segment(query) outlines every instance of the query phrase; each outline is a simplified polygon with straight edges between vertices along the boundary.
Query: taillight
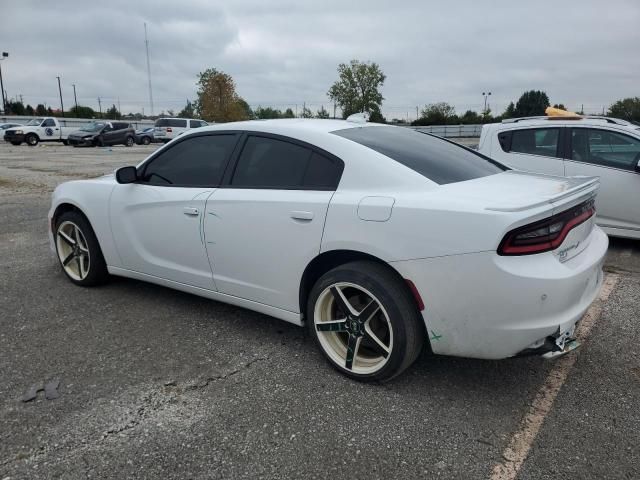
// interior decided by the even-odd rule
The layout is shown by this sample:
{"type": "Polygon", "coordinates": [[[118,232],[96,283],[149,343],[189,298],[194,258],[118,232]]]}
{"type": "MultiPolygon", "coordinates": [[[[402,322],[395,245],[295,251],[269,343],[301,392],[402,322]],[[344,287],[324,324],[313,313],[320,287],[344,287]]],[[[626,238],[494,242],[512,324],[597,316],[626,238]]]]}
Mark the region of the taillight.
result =
{"type": "Polygon", "coordinates": [[[172,128],[171,127],[167,127],[166,129],[166,133],[167,131],[168,133],[172,132],[172,128]]]}
{"type": "Polygon", "coordinates": [[[562,244],[569,232],[577,226],[583,223],[595,214],[594,200],[590,200],[573,208],[555,215],[549,218],[510,231],[503,239],[498,249],[498,255],[524,255],[540,253],[555,249],[562,244]]]}

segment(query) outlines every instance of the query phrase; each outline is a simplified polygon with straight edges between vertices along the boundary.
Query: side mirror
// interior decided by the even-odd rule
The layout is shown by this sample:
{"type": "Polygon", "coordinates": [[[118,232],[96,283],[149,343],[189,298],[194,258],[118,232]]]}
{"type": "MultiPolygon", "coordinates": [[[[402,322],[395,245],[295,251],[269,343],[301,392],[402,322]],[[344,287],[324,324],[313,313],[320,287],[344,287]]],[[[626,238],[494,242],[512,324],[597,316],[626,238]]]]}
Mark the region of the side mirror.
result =
{"type": "Polygon", "coordinates": [[[137,171],[136,167],[132,166],[127,166],[118,169],[115,174],[116,179],[118,183],[123,184],[135,183],[138,179],[137,171]]]}

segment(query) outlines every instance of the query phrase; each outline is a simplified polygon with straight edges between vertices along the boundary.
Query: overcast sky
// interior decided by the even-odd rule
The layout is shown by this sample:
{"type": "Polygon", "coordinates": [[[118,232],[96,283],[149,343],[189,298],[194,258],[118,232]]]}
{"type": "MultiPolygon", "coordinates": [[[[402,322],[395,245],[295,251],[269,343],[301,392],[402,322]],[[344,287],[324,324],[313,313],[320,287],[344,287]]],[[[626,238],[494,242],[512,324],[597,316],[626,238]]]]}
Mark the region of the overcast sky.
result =
{"type": "Polygon", "coordinates": [[[169,109],[180,110],[188,99],[195,99],[197,73],[212,66],[234,76],[238,92],[251,105],[301,108],[304,101],[315,110],[322,104],[330,108],[326,93],[337,76],[336,66],[353,58],[378,62],[385,73],[383,113],[389,118],[415,117],[415,106],[446,100],[461,114],[467,109],[482,110],[484,91],[491,91],[490,106],[498,113],[527,89],[545,89],[553,103],[562,103],[576,110],[584,103],[586,112],[599,111],[621,97],[640,96],[640,0],[512,1],[345,1],[263,0],[191,1],[36,1],[22,0],[0,3],[0,49],[11,55],[0,64],[9,98],[22,94],[26,103],[60,107],[56,76],[61,76],[65,109],[74,105],[72,84],[76,83],[78,103],[98,109],[97,96],[103,97],[103,108],[120,100],[123,112],[150,112],[145,53],[143,23],[147,21],[155,113],[169,109]]]}

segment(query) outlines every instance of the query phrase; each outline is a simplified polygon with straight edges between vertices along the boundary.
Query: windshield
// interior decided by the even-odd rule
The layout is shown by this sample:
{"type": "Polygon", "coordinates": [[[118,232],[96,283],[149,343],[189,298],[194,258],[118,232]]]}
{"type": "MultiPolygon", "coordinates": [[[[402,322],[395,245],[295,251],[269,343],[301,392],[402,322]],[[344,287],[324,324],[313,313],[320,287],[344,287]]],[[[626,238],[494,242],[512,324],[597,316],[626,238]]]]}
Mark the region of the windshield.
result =
{"type": "Polygon", "coordinates": [[[102,129],[105,125],[104,123],[100,123],[92,122],[80,128],[80,131],[91,132],[96,132],[102,129]]]}
{"type": "Polygon", "coordinates": [[[38,126],[42,123],[43,119],[41,118],[36,118],[38,119],[33,119],[29,121],[29,122],[24,125],[28,126],[38,126]]]}
{"type": "Polygon", "coordinates": [[[433,135],[420,133],[409,128],[403,127],[369,126],[365,127],[344,129],[331,132],[332,133],[358,143],[389,157],[428,178],[438,184],[448,184],[482,177],[502,172],[508,168],[474,151],[433,135]]]}

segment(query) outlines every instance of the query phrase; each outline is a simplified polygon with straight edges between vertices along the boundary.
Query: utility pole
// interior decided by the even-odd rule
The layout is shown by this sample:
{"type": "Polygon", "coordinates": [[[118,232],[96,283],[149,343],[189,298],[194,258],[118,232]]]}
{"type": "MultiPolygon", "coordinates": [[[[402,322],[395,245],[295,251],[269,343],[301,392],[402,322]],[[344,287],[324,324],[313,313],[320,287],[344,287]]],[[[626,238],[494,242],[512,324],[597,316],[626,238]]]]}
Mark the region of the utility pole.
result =
{"type": "Polygon", "coordinates": [[[64,119],[64,109],[62,96],[61,89],[60,77],[58,75],[57,77],[59,89],[60,98],[61,106],[62,116],[64,119]]]}
{"type": "Polygon", "coordinates": [[[149,47],[147,35],[147,26],[145,21],[144,26],[145,37],[146,59],[147,64],[148,82],[149,95],[150,103],[151,114],[153,117],[154,111],[153,97],[152,90],[152,86],[150,68],[149,51],[149,47]]]}
{"type": "Polygon", "coordinates": [[[120,115],[121,117],[122,115],[121,107],[120,105],[120,101],[119,97],[117,98],[118,104],[118,111],[120,115]]]}
{"type": "Polygon", "coordinates": [[[416,106],[416,121],[419,117],[419,108],[420,107],[416,106]]]}
{"type": "Polygon", "coordinates": [[[72,84],[74,93],[75,109],[75,114],[77,118],[79,116],[78,111],[78,106],[76,92],[76,85],[74,84],[72,84]]]}
{"type": "Polygon", "coordinates": [[[21,94],[19,94],[20,99],[20,103],[24,104],[23,99],[23,95],[21,94]]]}
{"type": "MultiPolygon", "coordinates": [[[[5,97],[5,93],[3,83],[1,65],[0,66],[0,89],[2,96],[2,106],[3,114],[6,114],[6,105],[7,105],[5,97]]],[[[0,61],[5,59],[9,56],[8,52],[2,52],[2,56],[0,57],[0,61]]]]}
{"type": "Polygon", "coordinates": [[[97,98],[99,104],[99,108],[100,118],[102,118],[101,101],[100,97],[97,98]]]}
{"type": "Polygon", "coordinates": [[[333,116],[334,120],[336,117],[336,103],[334,100],[333,116]]]}
{"type": "Polygon", "coordinates": [[[484,106],[483,115],[486,113],[487,109],[487,98],[493,93],[489,92],[486,92],[488,93],[483,92],[482,94],[484,97],[484,106]]]}

